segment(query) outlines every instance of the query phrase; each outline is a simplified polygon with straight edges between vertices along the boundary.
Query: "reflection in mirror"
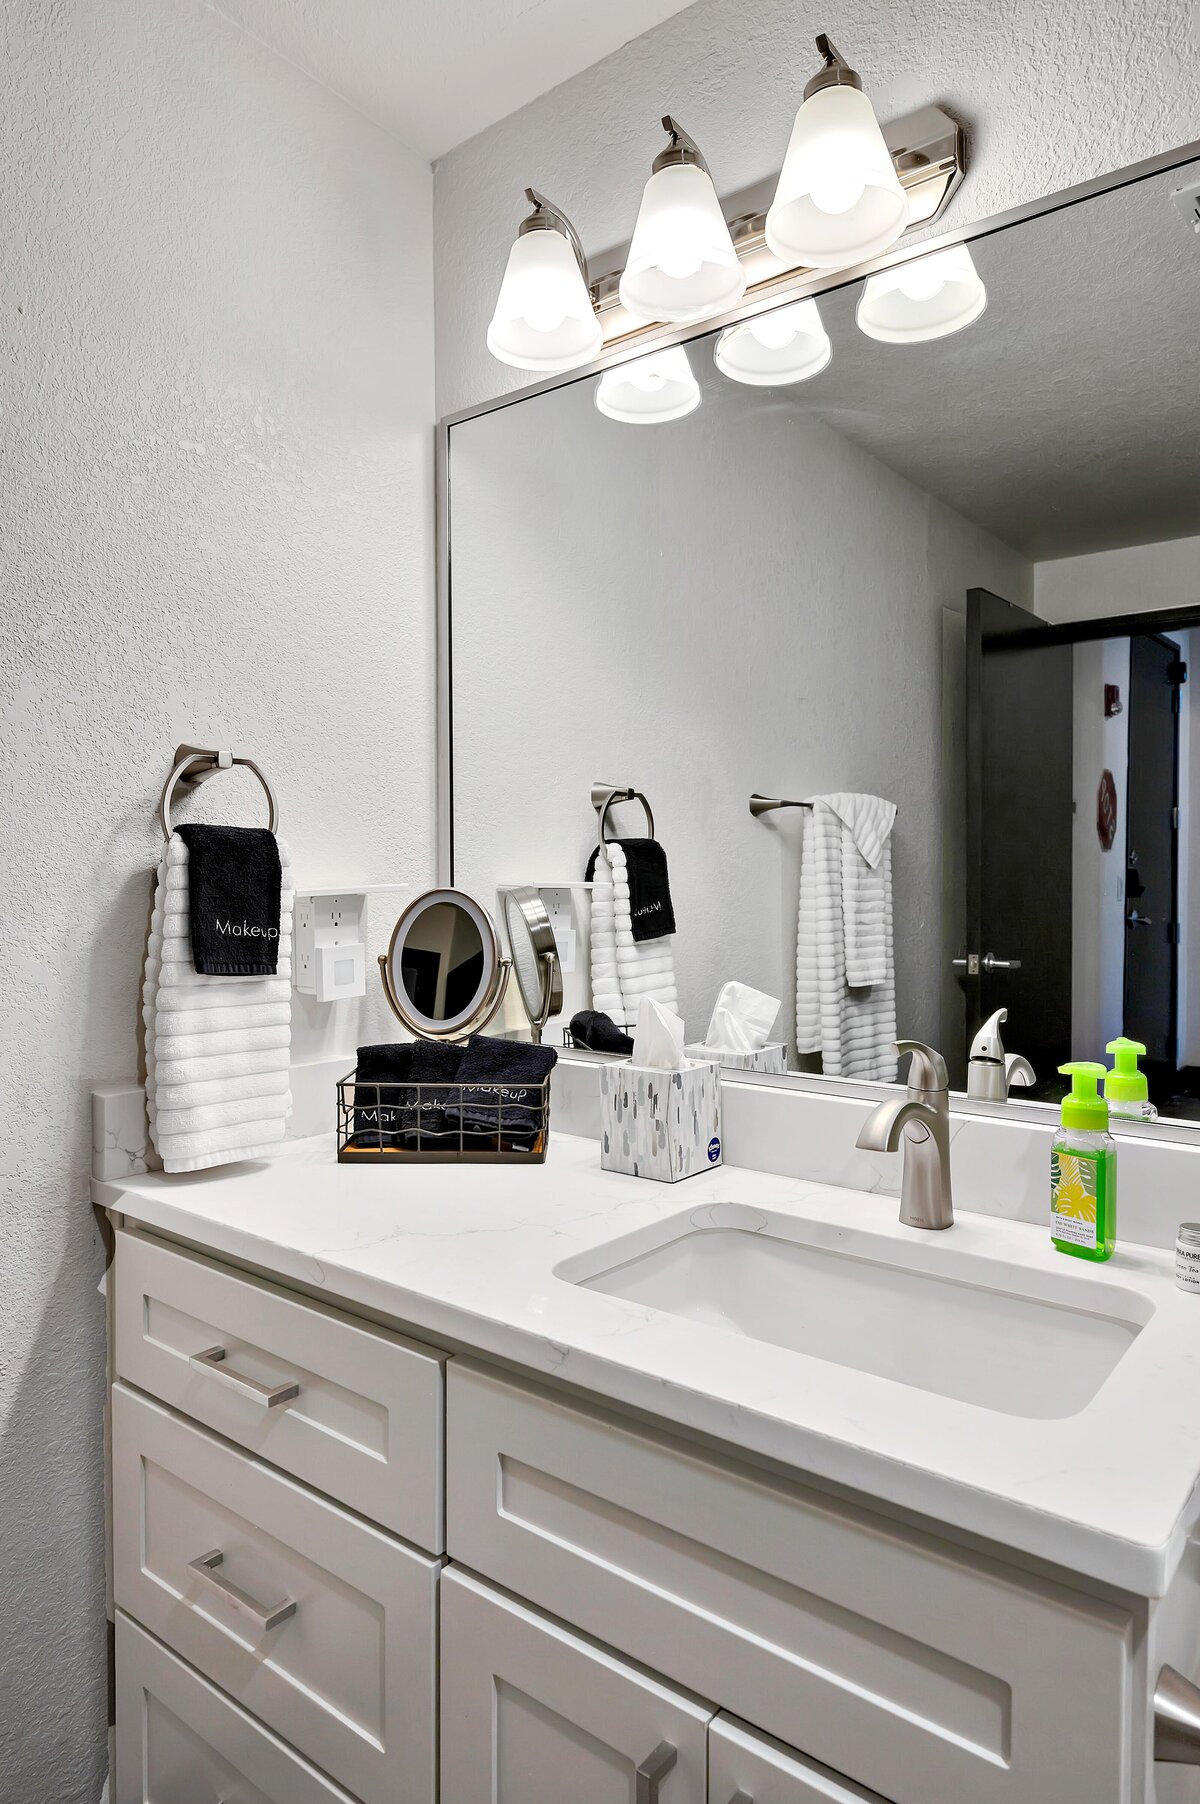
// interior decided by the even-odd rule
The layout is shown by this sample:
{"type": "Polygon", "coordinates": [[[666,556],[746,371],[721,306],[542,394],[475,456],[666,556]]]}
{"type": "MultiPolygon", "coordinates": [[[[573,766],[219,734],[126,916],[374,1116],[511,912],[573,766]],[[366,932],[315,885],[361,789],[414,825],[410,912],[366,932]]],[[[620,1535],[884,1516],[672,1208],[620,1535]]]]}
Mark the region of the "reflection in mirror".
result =
{"type": "MultiPolygon", "coordinates": [[[[1200,731],[1186,674],[1200,614],[1200,341],[1196,328],[1197,241],[1173,195],[1198,174],[1186,163],[818,295],[655,355],[468,418],[450,429],[455,877],[486,894],[515,866],[580,886],[597,833],[588,793],[596,770],[621,771],[651,797],[672,877],[674,978],[690,1041],[700,1038],[727,980],[783,997],[789,1069],[876,1080],[894,1076],[893,1033],[938,1045],[962,1089],[971,1045],[988,1016],[1005,1007],[1004,1048],[1033,1065],[1037,1099],[1060,1095],[1059,1063],[1098,1056],[1122,1032],[1145,1045],[1151,1098],[1165,1115],[1200,1119],[1200,934],[1188,929],[1200,883],[1200,731]],[[748,812],[752,793],[830,805],[748,812]]],[[[609,833],[637,834],[639,818],[615,808],[609,833]]]]}
{"type": "Polygon", "coordinates": [[[442,1021],[461,1014],[479,990],[483,971],[484,949],[480,928],[464,910],[447,902],[428,908],[410,928],[401,950],[401,975],[404,991],[418,1013],[442,1021]]]}

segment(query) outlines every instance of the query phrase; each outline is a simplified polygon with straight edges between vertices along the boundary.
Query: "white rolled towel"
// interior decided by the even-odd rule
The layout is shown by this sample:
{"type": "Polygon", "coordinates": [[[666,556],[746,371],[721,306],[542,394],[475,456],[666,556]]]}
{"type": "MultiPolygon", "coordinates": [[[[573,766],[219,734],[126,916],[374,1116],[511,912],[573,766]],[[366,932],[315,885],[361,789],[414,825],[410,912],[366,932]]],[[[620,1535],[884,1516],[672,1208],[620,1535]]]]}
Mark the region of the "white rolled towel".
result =
{"type": "Polygon", "coordinates": [[[157,1060],[157,1084],[161,1089],[204,1084],[221,1079],[233,1079],[249,1076],[287,1074],[286,1050],[282,1061],[278,1045],[269,1048],[250,1050],[237,1053],[224,1053],[218,1061],[202,1054],[159,1056],[157,1060]]]}
{"type": "Polygon", "coordinates": [[[179,1135],[195,1133],[200,1130],[271,1121],[284,1118],[290,1110],[291,1096],[285,1091],[273,1096],[250,1096],[218,1103],[203,1103],[171,1110],[158,1107],[156,1124],[159,1141],[179,1135]]]}
{"type": "Polygon", "coordinates": [[[204,1143],[203,1153],[195,1154],[196,1135],[192,1132],[180,1133],[157,1137],[158,1151],[172,1170],[199,1169],[199,1165],[190,1162],[194,1158],[211,1162],[211,1155],[218,1152],[224,1155],[219,1162],[225,1163],[236,1157],[253,1156],[253,1149],[258,1151],[283,1140],[286,1120],[281,1116],[275,1119],[236,1123],[226,1127],[201,1130],[204,1143]],[[176,1159],[189,1162],[176,1163],[176,1159]]]}
{"type": "Polygon", "coordinates": [[[172,1085],[158,1084],[157,1089],[157,1106],[162,1112],[183,1110],[192,1107],[204,1107],[216,1104],[274,1097],[286,1097],[289,1090],[289,1071],[285,1068],[172,1085]]]}
{"type": "Polygon", "coordinates": [[[290,1031],[288,1025],[283,1025],[177,1035],[163,1033],[160,1027],[156,1029],[156,1059],[158,1063],[173,1062],[189,1058],[225,1058],[254,1052],[287,1049],[290,1042],[290,1031]]]}

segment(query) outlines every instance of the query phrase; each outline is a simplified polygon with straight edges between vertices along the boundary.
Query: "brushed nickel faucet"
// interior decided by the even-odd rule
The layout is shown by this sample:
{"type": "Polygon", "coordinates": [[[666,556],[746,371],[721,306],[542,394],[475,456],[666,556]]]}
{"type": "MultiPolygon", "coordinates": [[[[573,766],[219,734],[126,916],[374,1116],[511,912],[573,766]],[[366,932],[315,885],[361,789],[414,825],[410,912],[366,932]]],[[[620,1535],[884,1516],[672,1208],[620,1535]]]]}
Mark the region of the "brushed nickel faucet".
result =
{"type": "Polygon", "coordinates": [[[949,1125],[949,1082],[946,1064],[940,1053],[918,1041],[899,1040],[894,1047],[898,1055],[911,1054],[906,1099],[881,1103],[871,1112],[858,1135],[857,1146],[862,1150],[895,1152],[904,1143],[900,1212],[900,1223],[917,1229],[940,1230],[953,1226],[949,1125]]]}

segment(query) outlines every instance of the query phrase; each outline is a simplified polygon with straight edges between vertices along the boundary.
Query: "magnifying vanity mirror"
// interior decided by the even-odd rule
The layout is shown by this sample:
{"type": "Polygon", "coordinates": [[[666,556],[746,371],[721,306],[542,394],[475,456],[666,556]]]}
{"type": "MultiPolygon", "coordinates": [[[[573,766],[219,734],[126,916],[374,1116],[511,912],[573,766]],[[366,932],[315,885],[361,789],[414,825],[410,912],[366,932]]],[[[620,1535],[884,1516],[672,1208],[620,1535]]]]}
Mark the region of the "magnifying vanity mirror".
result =
{"type": "Polygon", "coordinates": [[[414,1034],[429,1039],[458,1040],[483,1028],[493,1017],[503,1001],[510,970],[509,961],[502,960],[495,925],[488,913],[468,893],[444,887],[423,894],[407,906],[395,924],[387,953],[379,958],[382,981],[389,1004],[401,1023],[414,1034]]]}
{"type": "MultiPolygon", "coordinates": [[[[972,1042],[993,1012],[1005,1007],[1004,1047],[1030,1062],[1037,1081],[1009,1107],[1050,1106],[1065,1086],[1056,1067],[1070,1058],[1097,1058],[1122,1033],[1144,1043],[1151,1098],[1164,1118],[1200,1124],[1200,683],[1200,251],[1193,223],[1200,173],[1195,147],[946,240],[903,247],[870,272],[803,282],[710,328],[665,334],[693,404],[656,415],[650,366],[636,414],[603,409],[598,370],[506,396],[443,427],[447,588],[440,597],[454,691],[442,772],[456,881],[494,895],[503,869],[535,869],[579,890],[599,831],[589,791],[597,770],[619,771],[655,801],[655,834],[669,856],[679,1008],[695,1040],[729,978],[783,998],[791,1083],[839,1072],[861,1087],[896,1079],[886,1042],[866,1062],[797,1040],[797,918],[814,811],[798,805],[751,812],[750,797],[866,796],[894,809],[886,885],[893,949],[880,994],[899,1034],[937,1045],[962,1091],[972,1042]],[[530,679],[550,627],[559,679],[550,689],[530,679]]],[[[528,1013],[539,958],[505,902],[528,1013]]],[[[485,931],[462,944],[484,989],[498,959],[485,931]]],[[[407,1006],[440,994],[443,973],[413,966],[407,1006]]],[[[633,345],[617,353],[624,378],[638,378],[633,345]]],[[[617,808],[609,833],[640,829],[617,808]]]]}
{"type": "Polygon", "coordinates": [[[505,891],[503,895],[505,921],[512,957],[512,966],[535,1044],[540,1044],[548,1021],[562,1012],[563,998],[562,972],[550,917],[537,890],[528,885],[505,891]]]}

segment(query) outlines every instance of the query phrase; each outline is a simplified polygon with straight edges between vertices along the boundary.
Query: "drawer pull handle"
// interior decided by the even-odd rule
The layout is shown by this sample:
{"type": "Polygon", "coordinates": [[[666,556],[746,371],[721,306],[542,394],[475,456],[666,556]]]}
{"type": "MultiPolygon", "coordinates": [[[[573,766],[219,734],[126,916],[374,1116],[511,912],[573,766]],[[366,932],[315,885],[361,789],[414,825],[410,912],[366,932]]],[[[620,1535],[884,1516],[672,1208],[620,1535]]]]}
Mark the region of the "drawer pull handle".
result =
{"type": "Polygon", "coordinates": [[[205,1581],[216,1590],[223,1600],[248,1616],[260,1630],[265,1631],[275,1628],[296,1613],[297,1606],[296,1600],[285,1598],[270,1606],[264,1606],[242,1589],[226,1579],[217,1579],[215,1569],[223,1563],[223,1551],[216,1549],[188,1562],[188,1570],[205,1581]]]}
{"type": "Polygon", "coordinates": [[[1160,1671],[1154,1695],[1154,1757],[1156,1761],[1177,1764],[1200,1765],[1200,1689],[1167,1664],[1160,1671]]]}
{"type": "Polygon", "coordinates": [[[663,1740],[636,1769],[636,1804],[658,1804],[660,1782],[675,1765],[677,1760],[677,1749],[670,1743],[663,1740]]]}
{"type": "Polygon", "coordinates": [[[273,1387],[264,1385],[253,1379],[224,1368],[222,1364],[226,1359],[226,1349],[222,1346],[216,1346],[191,1356],[189,1363],[195,1368],[218,1378],[241,1394],[269,1409],[296,1398],[300,1392],[300,1383],[291,1379],[273,1387]]]}

